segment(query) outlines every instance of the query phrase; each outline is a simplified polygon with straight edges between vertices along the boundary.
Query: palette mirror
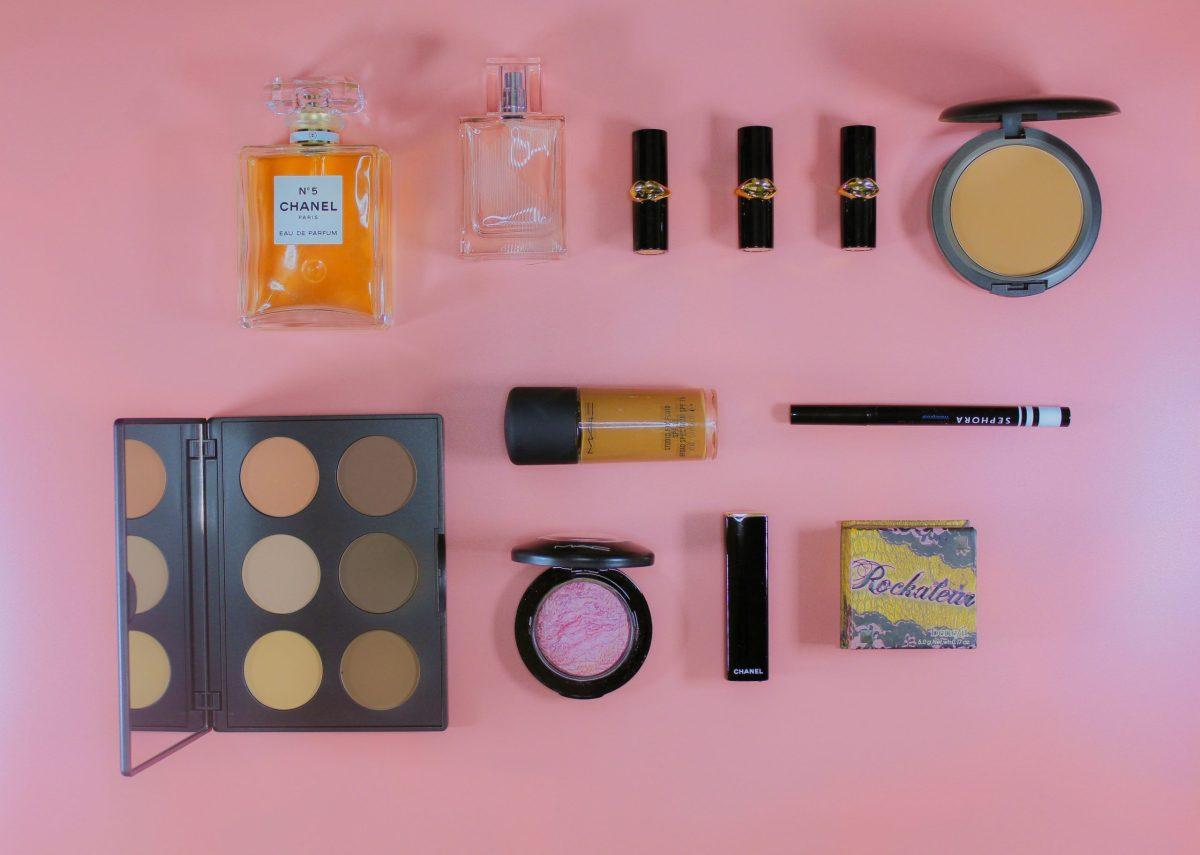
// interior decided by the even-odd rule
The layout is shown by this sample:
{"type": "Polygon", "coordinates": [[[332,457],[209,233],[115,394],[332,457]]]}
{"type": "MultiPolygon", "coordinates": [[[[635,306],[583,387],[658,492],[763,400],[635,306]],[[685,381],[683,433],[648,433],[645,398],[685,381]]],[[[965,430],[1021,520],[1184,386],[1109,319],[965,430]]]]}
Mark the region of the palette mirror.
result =
{"type": "Polygon", "coordinates": [[[442,429],[440,417],[432,415],[214,419],[210,421],[122,420],[116,424],[117,505],[122,771],[131,775],[209,730],[440,730],[446,726],[442,429]]]}

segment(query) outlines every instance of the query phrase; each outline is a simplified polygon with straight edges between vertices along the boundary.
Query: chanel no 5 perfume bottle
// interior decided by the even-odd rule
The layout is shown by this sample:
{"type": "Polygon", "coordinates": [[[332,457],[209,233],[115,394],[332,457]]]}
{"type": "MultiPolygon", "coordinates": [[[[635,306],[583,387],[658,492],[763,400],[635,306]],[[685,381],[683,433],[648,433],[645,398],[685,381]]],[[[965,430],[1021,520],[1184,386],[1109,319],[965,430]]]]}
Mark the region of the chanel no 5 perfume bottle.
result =
{"type": "Polygon", "coordinates": [[[564,227],[564,117],[541,113],[541,66],[538,58],[488,59],[486,67],[486,115],[460,118],[459,129],[463,161],[463,216],[460,241],[461,255],[471,258],[557,258],[565,252],[564,227]]]}
{"type": "Polygon", "coordinates": [[[331,328],[379,328],[391,324],[390,158],[385,151],[375,145],[342,145],[339,138],[347,116],[364,110],[363,91],[357,82],[346,78],[276,79],[267,86],[267,108],[287,121],[290,132],[289,144],[245,147],[240,152],[240,276],[239,299],[242,324],[248,328],[322,327],[331,328]]]}

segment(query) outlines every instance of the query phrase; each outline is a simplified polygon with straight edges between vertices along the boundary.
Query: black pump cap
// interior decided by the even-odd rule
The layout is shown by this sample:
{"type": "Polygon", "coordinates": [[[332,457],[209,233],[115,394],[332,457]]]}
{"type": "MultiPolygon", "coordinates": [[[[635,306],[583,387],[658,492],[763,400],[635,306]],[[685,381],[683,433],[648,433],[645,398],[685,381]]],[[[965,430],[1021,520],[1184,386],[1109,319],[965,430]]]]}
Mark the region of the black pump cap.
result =
{"type": "Polygon", "coordinates": [[[506,403],[504,426],[506,446],[510,462],[519,465],[556,464],[579,463],[579,400],[578,389],[573,387],[515,387],[510,392],[506,403]]]}
{"type": "Polygon", "coordinates": [[[875,127],[868,125],[852,125],[841,128],[841,182],[854,178],[876,178],[875,165],[875,127]]]}
{"type": "Polygon", "coordinates": [[[749,179],[760,178],[773,178],[773,155],[772,128],[767,126],[746,126],[738,129],[738,180],[739,184],[749,179]]]}
{"type": "Polygon", "coordinates": [[[656,181],[664,185],[668,185],[667,172],[667,132],[660,129],[642,129],[632,132],[633,151],[633,166],[632,181],[656,181]]]}

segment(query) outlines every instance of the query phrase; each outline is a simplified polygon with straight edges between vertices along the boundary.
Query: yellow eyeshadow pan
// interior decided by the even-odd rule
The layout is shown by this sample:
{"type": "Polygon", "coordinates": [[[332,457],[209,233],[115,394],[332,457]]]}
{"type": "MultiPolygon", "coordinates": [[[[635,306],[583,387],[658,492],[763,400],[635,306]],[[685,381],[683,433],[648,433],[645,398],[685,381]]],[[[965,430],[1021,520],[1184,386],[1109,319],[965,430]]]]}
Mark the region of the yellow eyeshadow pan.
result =
{"type": "Polygon", "coordinates": [[[137,630],[128,632],[128,669],[129,703],[130,708],[135,710],[149,707],[158,701],[165,693],[170,683],[171,667],[167,653],[161,643],[148,633],[137,630]]]}
{"type": "Polygon", "coordinates": [[[1034,276],[1055,266],[1067,255],[1079,237],[1083,221],[1083,198],[1074,176],[1058,158],[1041,149],[1021,144],[1003,146],[984,152],[966,167],[955,186],[951,198],[951,221],[955,237],[970,258],[985,269],[1004,276],[1034,276]]]}
{"type": "Polygon", "coordinates": [[[323,674],[323,667],[320,655],[315,646],[304,636],[291,630],[278,630],[262,635],[250,648],[245,657],[243,672],[247,688],[258,701],[268,707],[279,710],[296,709],[311,700],[320,686],[323,674]]]}

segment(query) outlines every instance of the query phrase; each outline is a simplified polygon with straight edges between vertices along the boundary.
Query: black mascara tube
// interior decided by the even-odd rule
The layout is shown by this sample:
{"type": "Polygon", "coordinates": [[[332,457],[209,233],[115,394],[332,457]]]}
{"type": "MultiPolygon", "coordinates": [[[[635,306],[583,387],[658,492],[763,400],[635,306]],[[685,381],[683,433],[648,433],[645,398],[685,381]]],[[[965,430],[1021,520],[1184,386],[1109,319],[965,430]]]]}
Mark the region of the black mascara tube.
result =
{"type": "Polygon", "coordinates": [[[725,516],[727,642],[726,647],[726,678],[730,681],[766,681],[768,677],[768,598],[767,519],[766,514],[750,513],[732,513],[725,516]]]}

